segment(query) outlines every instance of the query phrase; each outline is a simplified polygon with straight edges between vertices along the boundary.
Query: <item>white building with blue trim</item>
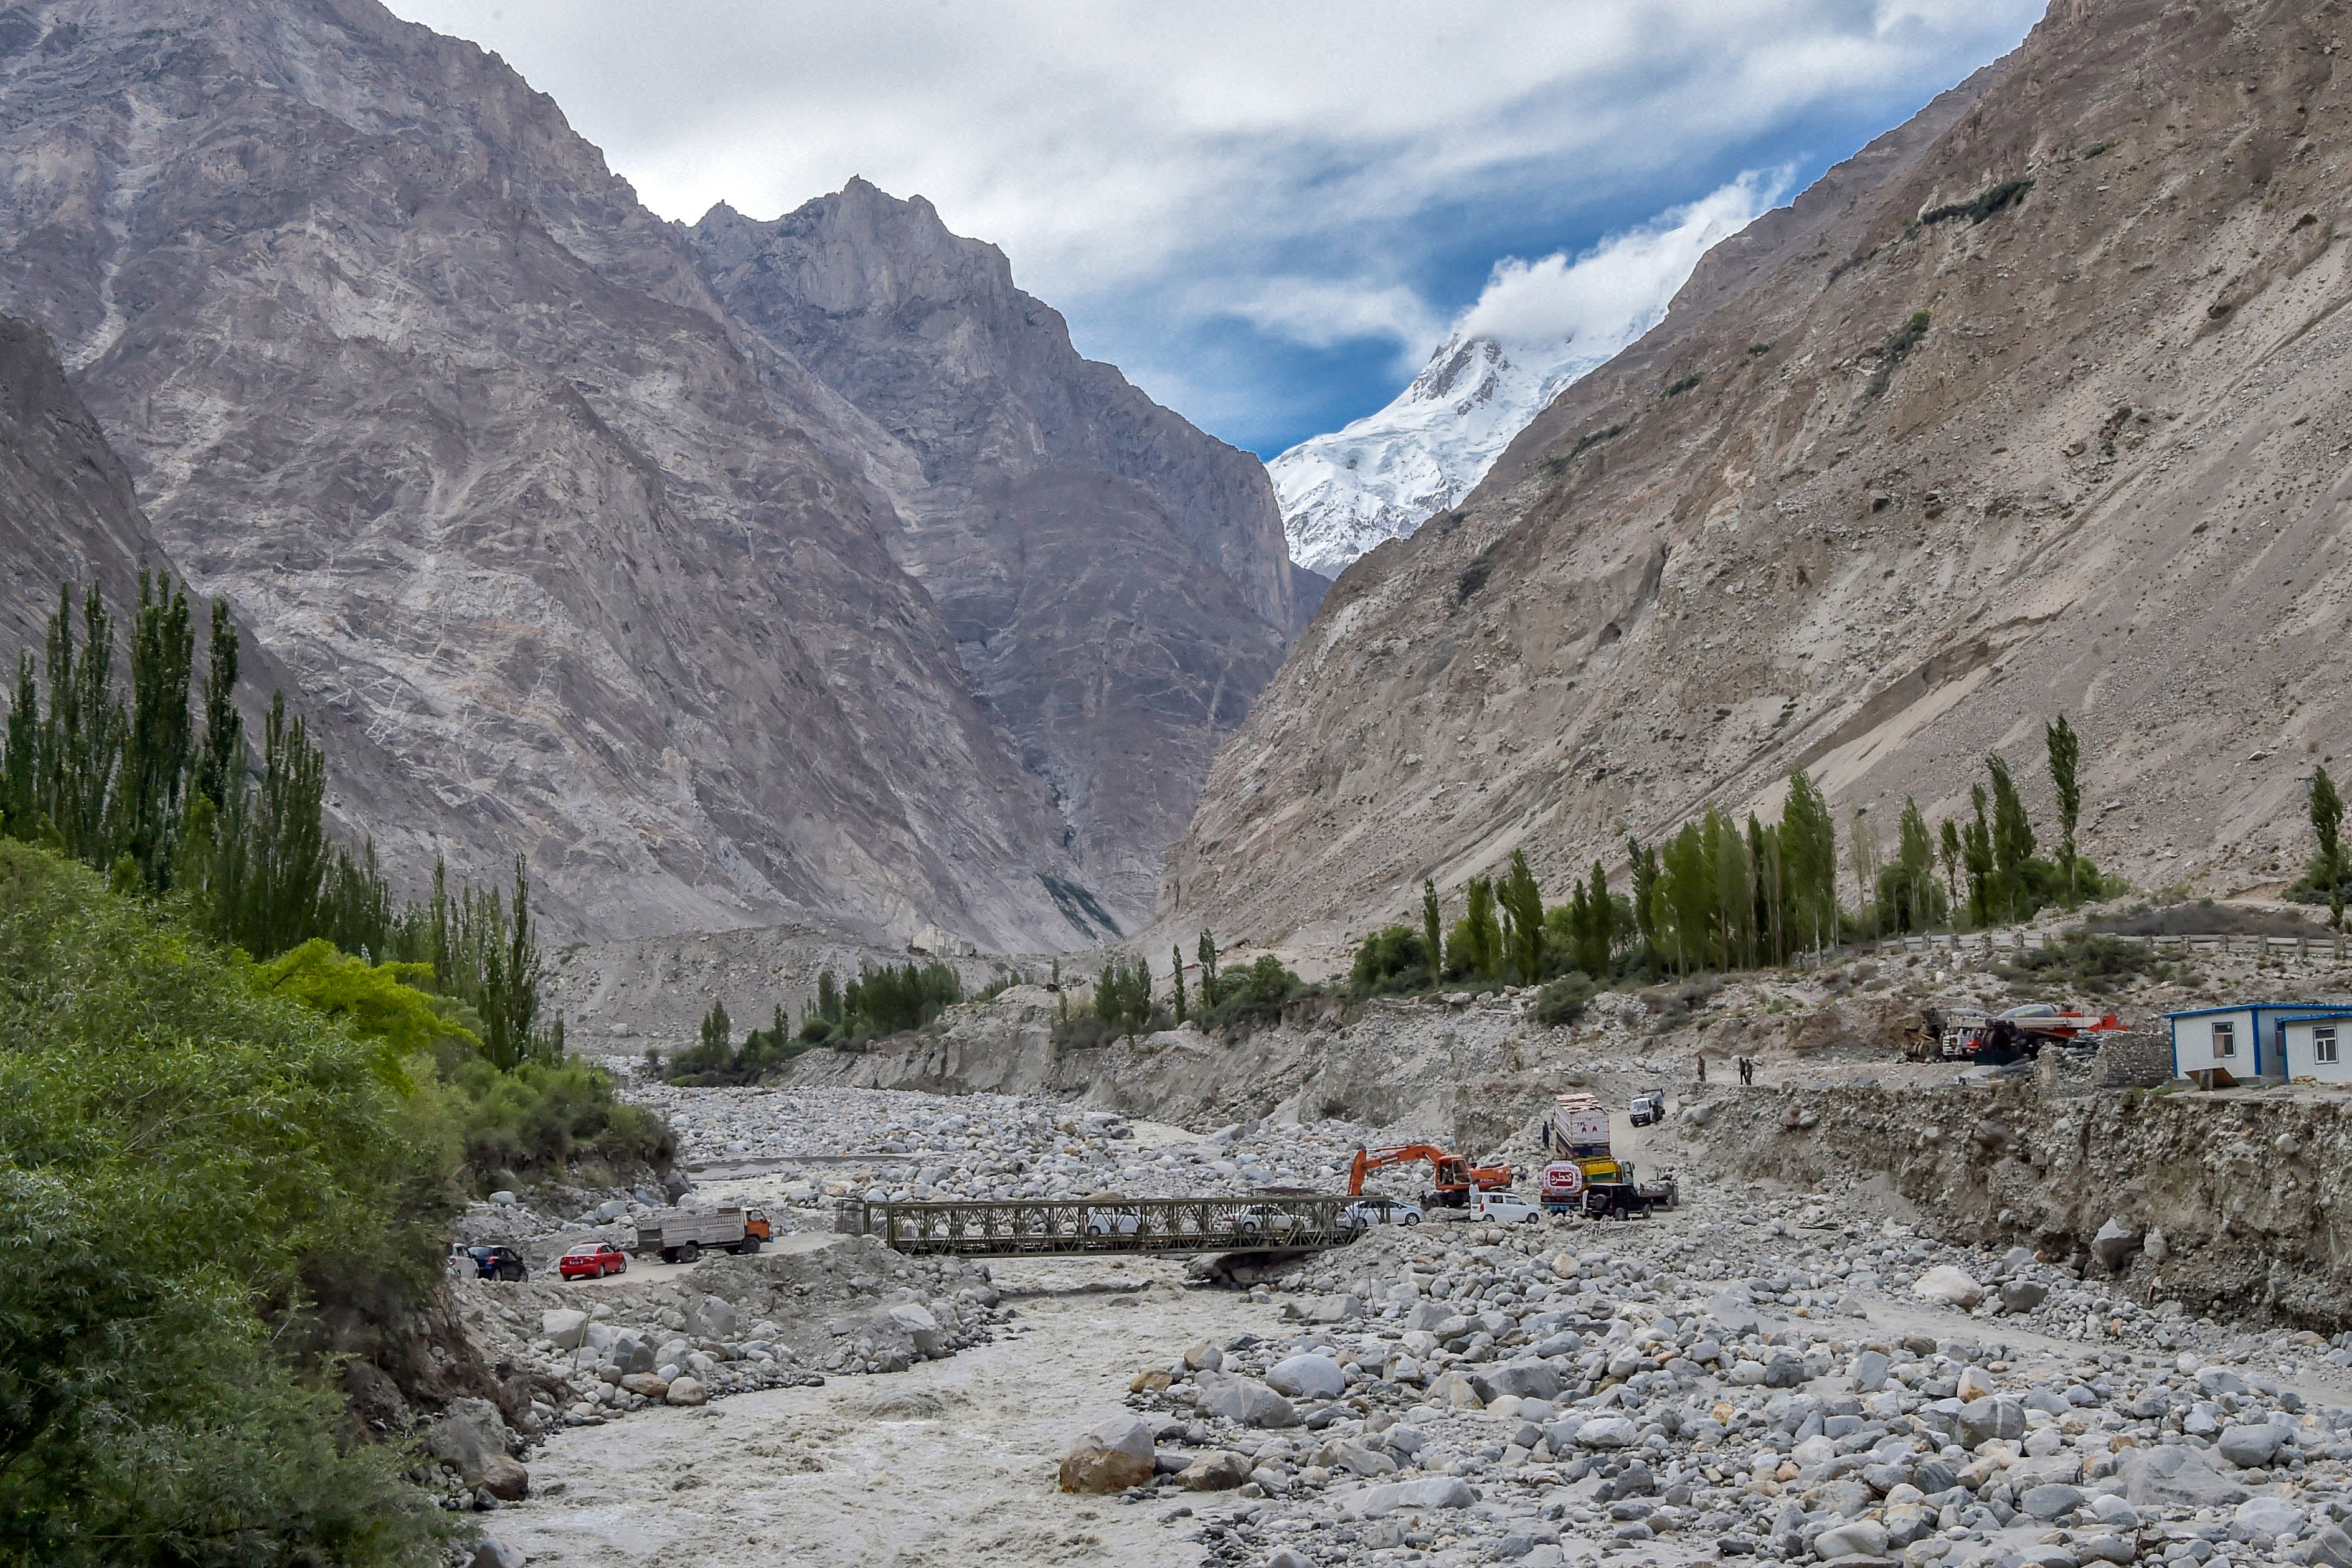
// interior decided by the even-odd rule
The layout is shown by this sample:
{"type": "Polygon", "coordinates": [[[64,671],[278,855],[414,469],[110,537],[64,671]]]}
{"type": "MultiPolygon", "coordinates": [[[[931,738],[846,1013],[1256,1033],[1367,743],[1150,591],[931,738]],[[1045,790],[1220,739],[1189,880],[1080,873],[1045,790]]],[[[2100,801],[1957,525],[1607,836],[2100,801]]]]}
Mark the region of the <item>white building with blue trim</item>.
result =
{"type": "Polygon", "coordinates": [[[2352,1081],[2352,1003],[2244,1003],[2232,1005],[2164,1014],[2170,1026],[2173,1073],[2176,1079],[2219,1069],[2238,1079],[2352,1081]]]}

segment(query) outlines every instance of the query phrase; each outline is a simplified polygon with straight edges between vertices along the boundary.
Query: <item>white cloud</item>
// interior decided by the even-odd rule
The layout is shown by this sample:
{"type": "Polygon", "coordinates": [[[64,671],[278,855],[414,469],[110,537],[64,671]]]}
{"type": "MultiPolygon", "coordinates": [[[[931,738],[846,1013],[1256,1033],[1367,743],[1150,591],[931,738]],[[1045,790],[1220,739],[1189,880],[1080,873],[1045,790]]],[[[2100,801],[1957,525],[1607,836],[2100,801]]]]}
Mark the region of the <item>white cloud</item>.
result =
{"type": "Polygon", "coordinates": [[[1300,312],[1323,302],[1369,333],[1426,337],[1433,273],[1460,288],[1497,253],[1591,231],[1594,214],[1643,211],[1691,191],[1692,173],[1843,152],[1787,142],[1815,124],[1891,123],[2021,37],[2042,0],[1588,0],[1534,6],[1518,0],[1191,0],[1175,6],[1145,0],[388,0],[398,14],[493,47],[556,101],[657,213],[691,222],[720,198],[758,217],[775,216],[861,174],[895,195],[929,196],[952,229],[1000,244],[1023,286],[1066,310],[1087,352],[1136,359],[1188,324],[1234,317],[1296,336],[1314,331],[1300,312]]]}
{"type": "Polygon", "coordinates": [[[1254,296],[1212,307],[1211,313],[1230,314],[1291,342],[1320,348],[1365,338],[1386,338],[1425,352],[1443,321],[1417,293],[1404,286],[1332,281],[1293,276],[1266,279],[1254,296]]]}
{"type": "Polygon", "coordinates": [[[1453,335],[1494,337],[1508,346],[1575,342],[1621,347],[1658,318],[1706,250],[1743,227],[1785,195],[1788,180],[1749,173],[1695,203],[1671,209],[1638,228],[1612,235],[1574,258],[1560,251],[1533,261],[1512,258],[1499,262],[1476,302],[1454,324],[1453,335]]]}

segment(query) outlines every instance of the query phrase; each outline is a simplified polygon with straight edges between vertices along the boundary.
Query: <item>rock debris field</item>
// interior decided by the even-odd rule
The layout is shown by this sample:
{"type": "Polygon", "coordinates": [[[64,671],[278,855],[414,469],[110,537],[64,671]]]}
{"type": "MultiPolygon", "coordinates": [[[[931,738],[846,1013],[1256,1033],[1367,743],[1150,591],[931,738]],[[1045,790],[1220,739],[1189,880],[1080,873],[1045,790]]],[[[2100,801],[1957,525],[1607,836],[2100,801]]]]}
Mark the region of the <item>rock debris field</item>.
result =
{"type": "MultiPolygon", "coordinates": [[[[2352,1568],[2352,1412],[2344,1408],[2352,1350],[2305,1333],[2246,1330],[2144,1308],[2109,1289],[2105,1268],[1942,1245],[1887,1214],[1871,1190],[1798,1194],[1685,1171],[1685,1206],[1643,1222],[1558,1217],[1507,1228],[1454,1219],[1377,1231],[1355,1246],[1302,1259],[1245,1292],[1186,1281],[1181,1265],[1145,1259],[925,1261],[813,1227],[753,1258],[714,1258],[654,1280],[464,1287],[468,1321],[498,1353],[563,1377],[580,1399],[547,1401],[529,1489],[482,1519],[498,1552],[576,1563],[832,1562],[1271,1564],[1850,1562],[2008,1568],[2017,1564],[2321,1563],[2352,1568]]],[[[1040,1101],[856,1091],[677,1093],[688,1162],[704,1168],[695,1201],[768,1194],[782,1220],[816,1226],[828,1189],[931,1194],[1230,1192],[1293,1182],[1330,1190],[1361,1130],[1329,1124],[1234,1127],[1202,1137],[1040,1101]]]]}

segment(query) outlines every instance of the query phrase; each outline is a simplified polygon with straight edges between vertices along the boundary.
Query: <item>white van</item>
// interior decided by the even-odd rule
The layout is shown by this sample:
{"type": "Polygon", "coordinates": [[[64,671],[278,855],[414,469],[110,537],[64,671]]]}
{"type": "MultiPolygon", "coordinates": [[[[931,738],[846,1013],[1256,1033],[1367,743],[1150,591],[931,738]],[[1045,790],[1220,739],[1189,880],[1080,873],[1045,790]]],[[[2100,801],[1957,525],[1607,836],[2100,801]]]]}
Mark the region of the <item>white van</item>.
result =
{"type": "Polygon", "coordinates": [[[1494,1191],[1478,1194],[1472,1205],[1473,1215],[1479,1220],[1505,1223],[1538,1223],[1544,1217],[1544,1212],[1538,1205],[1514,1193],[1504,1191],[1494,1191]]]}

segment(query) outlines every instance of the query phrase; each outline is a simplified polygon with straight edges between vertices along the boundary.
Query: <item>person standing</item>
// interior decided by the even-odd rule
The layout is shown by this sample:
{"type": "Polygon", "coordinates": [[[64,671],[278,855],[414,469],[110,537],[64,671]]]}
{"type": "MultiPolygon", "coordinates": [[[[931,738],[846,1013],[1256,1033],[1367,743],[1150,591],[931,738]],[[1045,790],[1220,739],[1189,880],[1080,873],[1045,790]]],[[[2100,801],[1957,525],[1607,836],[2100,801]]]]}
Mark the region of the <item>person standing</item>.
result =
{"type": "Polygon", "coordinates": [[[1704,1054],[1700,1053],[1696,1058],[1696,1080],[1698,1084],[1703,1085],[1706,1082],[1706,1066],[1704,1054]]]}

